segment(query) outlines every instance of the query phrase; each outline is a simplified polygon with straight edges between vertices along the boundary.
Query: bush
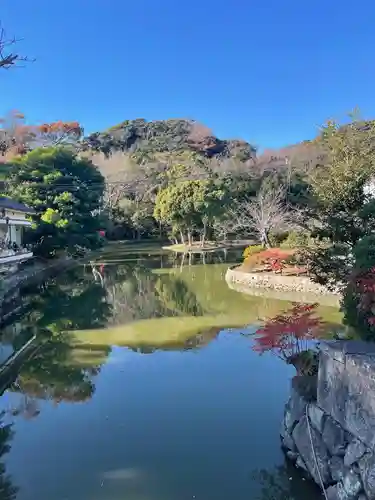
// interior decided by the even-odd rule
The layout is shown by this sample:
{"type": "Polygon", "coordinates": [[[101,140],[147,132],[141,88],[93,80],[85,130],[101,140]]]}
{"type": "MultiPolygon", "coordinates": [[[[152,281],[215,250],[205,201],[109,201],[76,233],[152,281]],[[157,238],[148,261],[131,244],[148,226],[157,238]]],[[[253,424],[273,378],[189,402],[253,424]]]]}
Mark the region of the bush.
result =
{"type": "Polygon", "coordinates": [[[251,245],[247,247],[246,247],[243,253],[243,257],[245,261],[247,259],[251,256],[259,253],[264,250],[263,246],[261,245],[251,245]]]}
{"type": "Polygon", "coordinates": [[[307,254],[304,250],[304,249],[299,250],[294,249],[297,250],[291,254],[290,255],[285,261],[288,265],[299,266],[304,266],[308,263],[308,259],[307,254]]]}
{"type": "Polygon", "coordinates": [[[281,244],[281,248],[291,248],[306,247],[310,246],[313,242],[313,240],[310,233],[305,231],[291,231],[287,237],[281,244]]]}
{"type": "Polygon", "coordinates": [[[268,238],[269,240],[270,245],[273,247],[280,247],[284,241],[288,238],[288,234],[290,233],[285,232],[283,233],[270,233],[268,238]]]}

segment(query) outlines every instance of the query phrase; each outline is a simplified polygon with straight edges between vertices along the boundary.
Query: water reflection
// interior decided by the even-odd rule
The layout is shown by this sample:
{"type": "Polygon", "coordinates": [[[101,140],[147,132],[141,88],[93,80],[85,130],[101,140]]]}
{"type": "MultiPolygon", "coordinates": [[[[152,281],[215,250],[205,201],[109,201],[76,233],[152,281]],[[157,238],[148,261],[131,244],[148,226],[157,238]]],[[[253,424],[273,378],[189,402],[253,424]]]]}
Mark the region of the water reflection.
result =
{"type": "MultiPolygon", "coordinates": [[[[290,307],[290,302],[247,295],[230,290],[223,279],[227,265],[218,264],[180,267],[184,256],[158,255],[151,256],[137,255],[121,259],[107,253],[99,257],[96,262],[71,270],[39,287],[27,291],[31,296],[32,309],[3,331],[2,339],[8,350],[17,349],[35,333],[42,344],[34,356],[26,361],[12,385],[12,390],[25,396],[19,403],[19,411],[29,416],[39,414],[37,400],[68,401],[84,401],[92,397],[95,391],[95,379],[108,358],[113,345],[124,346],[135,352],[146,354],[153,353],[157,350],[184,350],[197,349],[209,344],[225,327],[242,327],[274,316],[290,307]],[[116,265],[110,265],[112,260],[116,261],[116,265]]],[[[319,308],[320,316],[330,318],[329,324],[339,324],[337,311],[332,307],[319,308]]],[[[211,253],[209,259],[214,261],[221,258],[211,253]]]]}
{"type": "Polygon", "coordinates": [[[7,472],[6,466],[4,462],[5,456],[10,452],[11,448],[10,443],[14,435],[13,426],[11,423],[5,423],[4,420],[5,415],[3,411],[0,414],[0,496],[1,500],[15,500],[17,495],[18,489],[13,483],[12,478],[7,472]]]}
{"type": "Polygon", "coordinates": [[[320,490],[313,482],[309,480],[298,470],[294,466],[290,461],[286,460],[283,464],[270,469],[265,469],[255,470],[252,474],[252,478],[260,491],[254,500],[300,500],[302,491],[304,500],[315,500],[323,498],[320,490]]]}
{"type": "MultiPolygon", "coordinates": [[[[39,348],[10,379],[10,387],[1,400],[13,403],[6,417],[14,419],[14,426],[3,426],[5,443],[0,448],[7,460],[0,458],[0,499],[19,500],[81,498],[79,500],[133,498],[229,498],[252,498],[258,488],[249,486],[249,471],[258,465],[265,468],[255,481],[257,485],[265,483],[262,500],[288,498],[298,500],[305,498],[303,484],[285,482],[289,468],[270,468],[282,460],[278,439],[278,430],[289,389],[290,367],[266,353],[262,359],[250,349],[248,339],[224,328],[248,325],[252,333],[265,318],[273,317],[291,308],[288,301],[245,295],[229,289],[224,280],[226,264],[180,266],[182,261],[156,254],[148,259],[141,255],[130,261],[118,258],[112,266],[103,258],[94,264],[76,268],[36,289],[29,289],[33,308],[3,332],[9,345],[19,348],[22,339],[37,335],[39,348]],[[147,481],[134,481],[134,471],[147,471],[147,481]],[[18,493],[2,463],[6,463],[19,489],[18,493]],[[16,446],[8,453],[14,430],[16,446]],[[36,448],[39,459],[34,462],[36,448]]],[[[332,323],[339,317],[336,310],[322,307],[318,314],[332,323]]]]}
{"type": "MultiPolygon", "coordinates": [[[[100,367],[105,361],[110,349],[103,352],[96,352],[97,359],[88,360],[88,352],[83,352],[84,360],[78,358],[79,354],[71,344],[70,335],[62,333],[52,337],[38,350],[34,356],[23,364],[16,380],[10,388],[14,391],[19,392],[30,398],[42,400],[51,400],[57,404],[64,401],[73,402],[81,402],[91,398],[95,390],[94,378],[100,371],[100,367]]],[[[30,408],[28,403],[26,409],[30,408]]]]}
{"type": "Polygon", "coordinates": [[[176,316],[186,314],[196,316],[200,315],[204,312],[195,295],[184,281],[178,278],[171,280],[166,276],[156,276],[149,268],[138,266],[123,265],[119,267],[109,266],[101,269],[101,285],[106,290],[107,302],[111,309],[111,318],[108,324],[125,324],[136,320],[170,316],[176,316]]]}

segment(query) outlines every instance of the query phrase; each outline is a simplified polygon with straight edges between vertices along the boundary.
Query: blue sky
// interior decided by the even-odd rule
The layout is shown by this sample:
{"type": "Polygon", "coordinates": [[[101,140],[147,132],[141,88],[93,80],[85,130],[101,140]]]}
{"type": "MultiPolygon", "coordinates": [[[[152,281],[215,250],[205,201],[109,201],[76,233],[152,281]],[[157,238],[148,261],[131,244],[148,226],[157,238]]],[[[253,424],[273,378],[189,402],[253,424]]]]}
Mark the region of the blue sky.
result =
{"type": "Polygon", "coordinates": [[[88,132],[105,128],[124,120],[133,118],[160,119],[175,117],[193,118],[206,124],[220,137],[244,138],[261,147],[278,147],[314,136],[318,126],[329,117],[341,118],[357,105],[365,117],[375,117],[375,28],[375,2],[371,0],[299,0],[193,0],[186,2],[171,0],[66,0],[62,3],[44,0],[1,0],[0,20],[8,32],[24,39],[19,45],[19,50],[37,60],[21,69],[0,73],[0,110],[18,109],[24,112],[30,122],[46,122],[59,119],[79,121],[88,132]]]}

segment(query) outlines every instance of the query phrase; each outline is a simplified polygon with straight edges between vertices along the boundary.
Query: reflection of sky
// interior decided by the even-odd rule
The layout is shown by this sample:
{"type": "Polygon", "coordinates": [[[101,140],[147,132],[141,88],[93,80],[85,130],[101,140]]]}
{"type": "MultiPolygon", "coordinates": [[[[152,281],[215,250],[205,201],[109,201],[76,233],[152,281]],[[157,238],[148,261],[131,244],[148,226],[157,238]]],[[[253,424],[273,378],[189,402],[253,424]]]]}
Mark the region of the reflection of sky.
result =
{"type": "Polygon", "coordinates": [[[92,400],[82,403],[63,403],[55,407],[47,402],[41,402],[40,416],[28,421],[17,416],[13,444],[6,464],[15,484],[21,487],[17,500],[76,500],[116,500],[121,498],[170,499],[182,498],[249,499],[255,493],[249,475],[254,468],[275,466],[282,461],[278,432],[293,370],[271,355],[259,356],[252,351],[249,339],[234,333],[224,333],[203,349],[192,351],[158,351],[152,354],[138,354],[123,348],[114,348],[96,380],[96,390],[92,400]]]}
{"type": "Polygon", "coordinates": [[[14,350],[12,346],[13,345],[0,344],[0,364],[4,363],[9,357],[13,354],[14,350]]]}

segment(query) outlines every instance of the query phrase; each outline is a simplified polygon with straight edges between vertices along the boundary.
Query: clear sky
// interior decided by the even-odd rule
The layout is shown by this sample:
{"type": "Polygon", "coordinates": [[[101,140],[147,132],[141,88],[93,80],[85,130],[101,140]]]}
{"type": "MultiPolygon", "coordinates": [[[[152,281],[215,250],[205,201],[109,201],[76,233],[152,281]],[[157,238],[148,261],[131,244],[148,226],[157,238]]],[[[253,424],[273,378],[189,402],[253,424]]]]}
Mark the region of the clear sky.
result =
{"type": "Polygon", "coordinates": [[[187,2],[171,0],[67,0],[60,2],[49,0],[1,0],[0,19],[8,32],[24,39],[19,45],[20,52],[36,58],[36,62],[20,69],[0,72],[0,110],[4,112],[13,108],[23,111],[31,122],[44,122],[56,120],[78,120],[88,132],[105,128],[124,120],[133,118],[158,119],[181,117],[193,118],[206,124],[221,138],[244,138],[261,147],[278,147],[314,136],[318,126],[329,117],[342,117],[357,105],[365,117],[375,117],[375,0],[191,0],[187,2]]]}

